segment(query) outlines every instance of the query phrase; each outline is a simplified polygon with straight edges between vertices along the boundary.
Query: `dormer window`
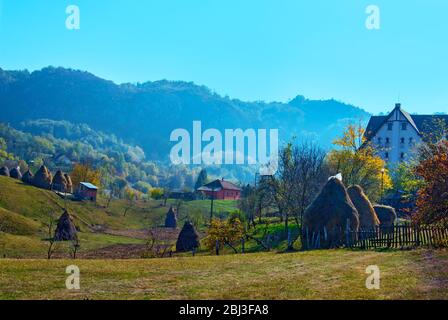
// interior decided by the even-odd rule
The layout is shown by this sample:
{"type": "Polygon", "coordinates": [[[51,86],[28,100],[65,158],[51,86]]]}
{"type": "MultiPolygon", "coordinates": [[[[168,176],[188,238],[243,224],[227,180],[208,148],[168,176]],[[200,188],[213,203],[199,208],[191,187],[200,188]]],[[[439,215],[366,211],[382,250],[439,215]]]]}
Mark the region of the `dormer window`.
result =
{"type": "Polygon", "coordinates": [[[392,131],[393,127],[393,123],[389,123],[387,124],[388,126],[388,131],[392,131]]]}
{"type": "Polygon", "coordinates": [[[402,123],[402,129],[403,131],[407,130],[407,123],[403,122],[405,123],[402,123]]]}

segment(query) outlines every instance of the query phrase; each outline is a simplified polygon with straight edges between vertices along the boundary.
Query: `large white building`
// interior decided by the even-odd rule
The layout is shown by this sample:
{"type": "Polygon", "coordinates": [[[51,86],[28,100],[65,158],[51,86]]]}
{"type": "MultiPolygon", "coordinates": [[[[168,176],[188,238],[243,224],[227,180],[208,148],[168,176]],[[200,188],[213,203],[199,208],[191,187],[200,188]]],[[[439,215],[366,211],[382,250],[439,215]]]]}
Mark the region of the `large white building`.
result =
{"type": "Polygon", "coordinates": [[[394,109],[388,116],[372,116],[365,131],[365,138],[374,147],[378,154],[390,167],[411,158],[419,142],[420,143],[424,134],[430,132],[434,125],[436,119],[442,119],[448,126],[448,115],[411,115],[402,109],[400,104],[396,104],[394,109]]]}

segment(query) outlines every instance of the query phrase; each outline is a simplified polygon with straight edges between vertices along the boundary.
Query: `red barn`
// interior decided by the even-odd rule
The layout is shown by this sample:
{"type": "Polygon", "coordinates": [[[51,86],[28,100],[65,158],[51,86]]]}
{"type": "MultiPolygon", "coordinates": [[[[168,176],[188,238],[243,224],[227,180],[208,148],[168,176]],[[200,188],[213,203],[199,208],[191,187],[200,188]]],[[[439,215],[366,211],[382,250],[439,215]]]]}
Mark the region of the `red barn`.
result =
{"type": "Polygon", "coordinates": [[[98,188],[94,185],[90,183],[84,182],[80,182],[76,192],[76,197],[81,200],[85,200],[96,201],[98,188]]]}
{"type": "Polygon", "coordinates": [[[221,180],[218,179],[203,186],[197,189],[199,191],[204,192],[208,197],[219,200],[236,200],[240,199],[241,195],[241,189],[234,184],[223,179],[221,180]]]}

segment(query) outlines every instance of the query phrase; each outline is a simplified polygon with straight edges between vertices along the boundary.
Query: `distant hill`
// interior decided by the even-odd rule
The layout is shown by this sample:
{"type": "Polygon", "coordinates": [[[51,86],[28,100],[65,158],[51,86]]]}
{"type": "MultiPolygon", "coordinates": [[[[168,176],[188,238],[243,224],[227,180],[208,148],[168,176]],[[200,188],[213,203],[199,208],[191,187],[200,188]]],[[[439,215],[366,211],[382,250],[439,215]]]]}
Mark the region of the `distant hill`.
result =
{"type": "Polygon", "coordinates": [[[31,73],[27,71],[5,71],[0,68],[0,122],[5,122],[17,127],[23,121],[39,119],[66,120],[73,123],[86,124],[92,128],[113,135],[127,143],[140,146],[144,149],[147,159],[166,160],[172,144],[168,140],[172,130],[178,128],[190,129],[194,120],[201,120],[204,128],[216,128],[220,130],[240,128],[279,128],[281,141],[289,141],[291,137],[316,139],[325,147],[329,146],[334,138],[339,135],[347,122],[360,120],[367,121],[370,115],[360,108],[333,100],[315,101],[299,96],[287,103],[246,102],[220,96],[206,87],[185,82],[161,81],[118,85],[87,72],[61,68],[48,67],[31,73]]]}

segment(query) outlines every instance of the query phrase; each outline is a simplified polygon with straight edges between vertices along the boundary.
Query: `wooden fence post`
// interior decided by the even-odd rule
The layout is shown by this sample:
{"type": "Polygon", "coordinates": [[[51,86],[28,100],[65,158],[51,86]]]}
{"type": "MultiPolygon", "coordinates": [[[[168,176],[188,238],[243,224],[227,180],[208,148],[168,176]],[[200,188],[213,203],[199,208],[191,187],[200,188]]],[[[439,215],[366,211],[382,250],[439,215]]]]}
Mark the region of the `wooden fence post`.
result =
{"type": "Polygon", "coordinates": [[[216,254],[218,257],[219,253],[219,240],[216,240],[216,245],[215,243],[216,249],[215,247],[216,251],[216,254]]]}

